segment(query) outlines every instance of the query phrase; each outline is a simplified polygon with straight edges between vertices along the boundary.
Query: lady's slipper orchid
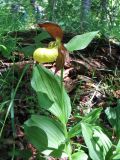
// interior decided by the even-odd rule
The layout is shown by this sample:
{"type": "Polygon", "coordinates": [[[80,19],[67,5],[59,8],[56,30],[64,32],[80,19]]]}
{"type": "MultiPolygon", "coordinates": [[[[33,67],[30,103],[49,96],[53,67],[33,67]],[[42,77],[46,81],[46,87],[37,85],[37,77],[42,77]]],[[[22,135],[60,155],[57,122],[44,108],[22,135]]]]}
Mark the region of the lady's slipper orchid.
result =
{"type": "Polygon", "coordinates": [[[56,72],[64,67],[65,59],[65,57],[68,52],[67,50],[62,43],[63,36],[63,32],[59,25],[53,23],[45,22],[47,23],[39,24],[38,25],[38,26],[45,29],[56,41],[54,42],[50,42],[49,46],[47,47],[49,48],[40,48],[36,49],[33,55],[34,60],[40,63],[44,63],[57,61],[56,62],[56,69],[55,73],[56,72]]]}

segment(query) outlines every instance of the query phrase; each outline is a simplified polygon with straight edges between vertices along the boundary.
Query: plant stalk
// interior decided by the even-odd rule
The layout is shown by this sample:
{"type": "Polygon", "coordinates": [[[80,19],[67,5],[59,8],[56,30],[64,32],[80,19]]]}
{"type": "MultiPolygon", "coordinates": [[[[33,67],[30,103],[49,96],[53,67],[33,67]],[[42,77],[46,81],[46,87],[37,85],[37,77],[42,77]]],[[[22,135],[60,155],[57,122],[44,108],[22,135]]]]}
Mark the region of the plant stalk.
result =
{"type": "MultiPolygon", "coordinates": [[[[62,112],[65,113],[64,100],[64,94],[63,96],[64,90],[64,82],[63,84],[64,77],[63,79],[64,68],[62,68],[61,71],[61,100],[62,112]]],[[[63,115],[64,123],[63,121],[64,126],[65,130],[64,128],[66,134],[66,123],[65,119],[66,119],[65,115],[63,115]]]]}
{"type": "Polygon", "coordinates": [[[71,146],[70,142],[68,138],[68,135],[66,123],[65,119],[66,119],[65,115],[64,112],[65,114],[64,100],[64,81],[63,83],[64,79],[63,77],[64,69],[63,67],[61,70],[61,100],[62,104],[61,102],[62,106],[62,110],[64,115],[64,125],[63,123],[64,127],[64,130],[66,138],[67,139],[68,139],[68,142],[66,142],[65,149],[66,153],[68,154],[69,160],[72,160],[71,155],[71,146]]]}

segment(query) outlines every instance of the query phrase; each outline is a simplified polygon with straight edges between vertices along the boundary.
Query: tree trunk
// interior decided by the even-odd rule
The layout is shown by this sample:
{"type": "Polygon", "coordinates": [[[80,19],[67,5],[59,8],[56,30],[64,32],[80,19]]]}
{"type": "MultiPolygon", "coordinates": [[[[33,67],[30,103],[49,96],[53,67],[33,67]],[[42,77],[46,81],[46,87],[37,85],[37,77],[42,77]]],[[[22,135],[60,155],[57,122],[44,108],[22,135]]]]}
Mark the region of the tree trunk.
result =
{"type": "Polygon", "coordinates": [[[91,0],[81,0],[81,18],[82,26],[83,30],[87,29],[87,28],[89,24],[89,20],[91,5],[91,0]]]}
{"type": "Polygon", "coordinates": [[[101,0],[101,20],[105,20],[107,17],[107,12],[108,0],[101,0]]]}
{"type": "Polygon", "coordinates": [[[54,9],[56,4],[56,0],[48,0],[49,5],[48,9],[49,7],[49,21],[53,21],[54,19],[54,9]]]}

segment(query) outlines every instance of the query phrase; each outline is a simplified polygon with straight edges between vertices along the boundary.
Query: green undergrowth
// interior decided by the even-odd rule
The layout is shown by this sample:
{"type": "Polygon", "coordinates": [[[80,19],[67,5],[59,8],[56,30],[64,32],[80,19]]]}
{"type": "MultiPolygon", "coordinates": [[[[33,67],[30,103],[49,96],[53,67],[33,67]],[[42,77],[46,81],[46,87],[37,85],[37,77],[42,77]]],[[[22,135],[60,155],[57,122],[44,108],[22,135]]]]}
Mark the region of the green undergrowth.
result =
{"type": "MultiPolygon", "coordinates": [[[[40,157],[47,160],[50,156],[58,158],[63,157],[68,157],[73,160],[91,159],[96,160],[117,160],[120,156],[120,143],[119,110],[120,105],[119,94],[119,70],[117,67],[111,74],[107,74],[101,79],[97,78],[97,73],[93,71],[90,75],[84,74],[91,80],[88,84],[83,80],[79,80],[75,89],[69,95],[63,87],[61,93],[61,78],[54,74],[48,69],[40,65],[34,65],[33,63],[31,68],[30,65],[25,65],[24,67],[20,68],[15,65],[6,69],[6,71],[1,72],[0,79],[0,143],[1,141],[0,149],[2,154],[1,156],[1,160],[10,158],[15,159],[17,156],[23,159],[27,159],[33,156],[32,149],[27,145],[31,144],[31,146],[35,151],[35,155],[36,159],[40,159],[40,157]],[[22,144],[22,147],[19,145],[22,144]]],[[[85,35],[82,36],[84,37],[78,36],[65,44],[69,51],[77,50],[81,50],[89,44],[90,40],[85,38],[85,40],[82,45],[74,43],[74,40],[83,42],[85,35]]],[[[8,55],[4,55],[4,60],[6,56],[8,62],[16,63],[16,55],[11,54],[12,50],[10,50],[11,57],[8,57],[8,55]]],[[[36,43],[48,37],[48,36],[45,32],[40,40],[37,36],[34,46],[36,48],[36,43]]],[[[3,53],[9,47],[3,48],[3,53]]],[[[94,31],[93,34],[97,34],[94,31]]],[[[88,37],[89,33],[87,33],[88,37]]],[[[91,37],[91,39],[95,36],[91,37]]]]}

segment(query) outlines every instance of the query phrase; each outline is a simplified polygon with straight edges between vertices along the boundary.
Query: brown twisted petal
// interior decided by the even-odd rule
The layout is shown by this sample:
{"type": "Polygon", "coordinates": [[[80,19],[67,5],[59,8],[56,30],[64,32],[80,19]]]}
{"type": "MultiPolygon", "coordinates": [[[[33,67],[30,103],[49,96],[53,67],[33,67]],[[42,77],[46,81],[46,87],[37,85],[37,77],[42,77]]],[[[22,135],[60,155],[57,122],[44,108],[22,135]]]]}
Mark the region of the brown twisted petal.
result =
{"type": "Polygon", "coordinates": [[[48,22],[40,24],[38,24],[38,26],[45,29],[52,37],[56,39],[59,38],[61,41],[63,38],[63,32],[59,25],[57,24],[52,23],[48,22]]]}

